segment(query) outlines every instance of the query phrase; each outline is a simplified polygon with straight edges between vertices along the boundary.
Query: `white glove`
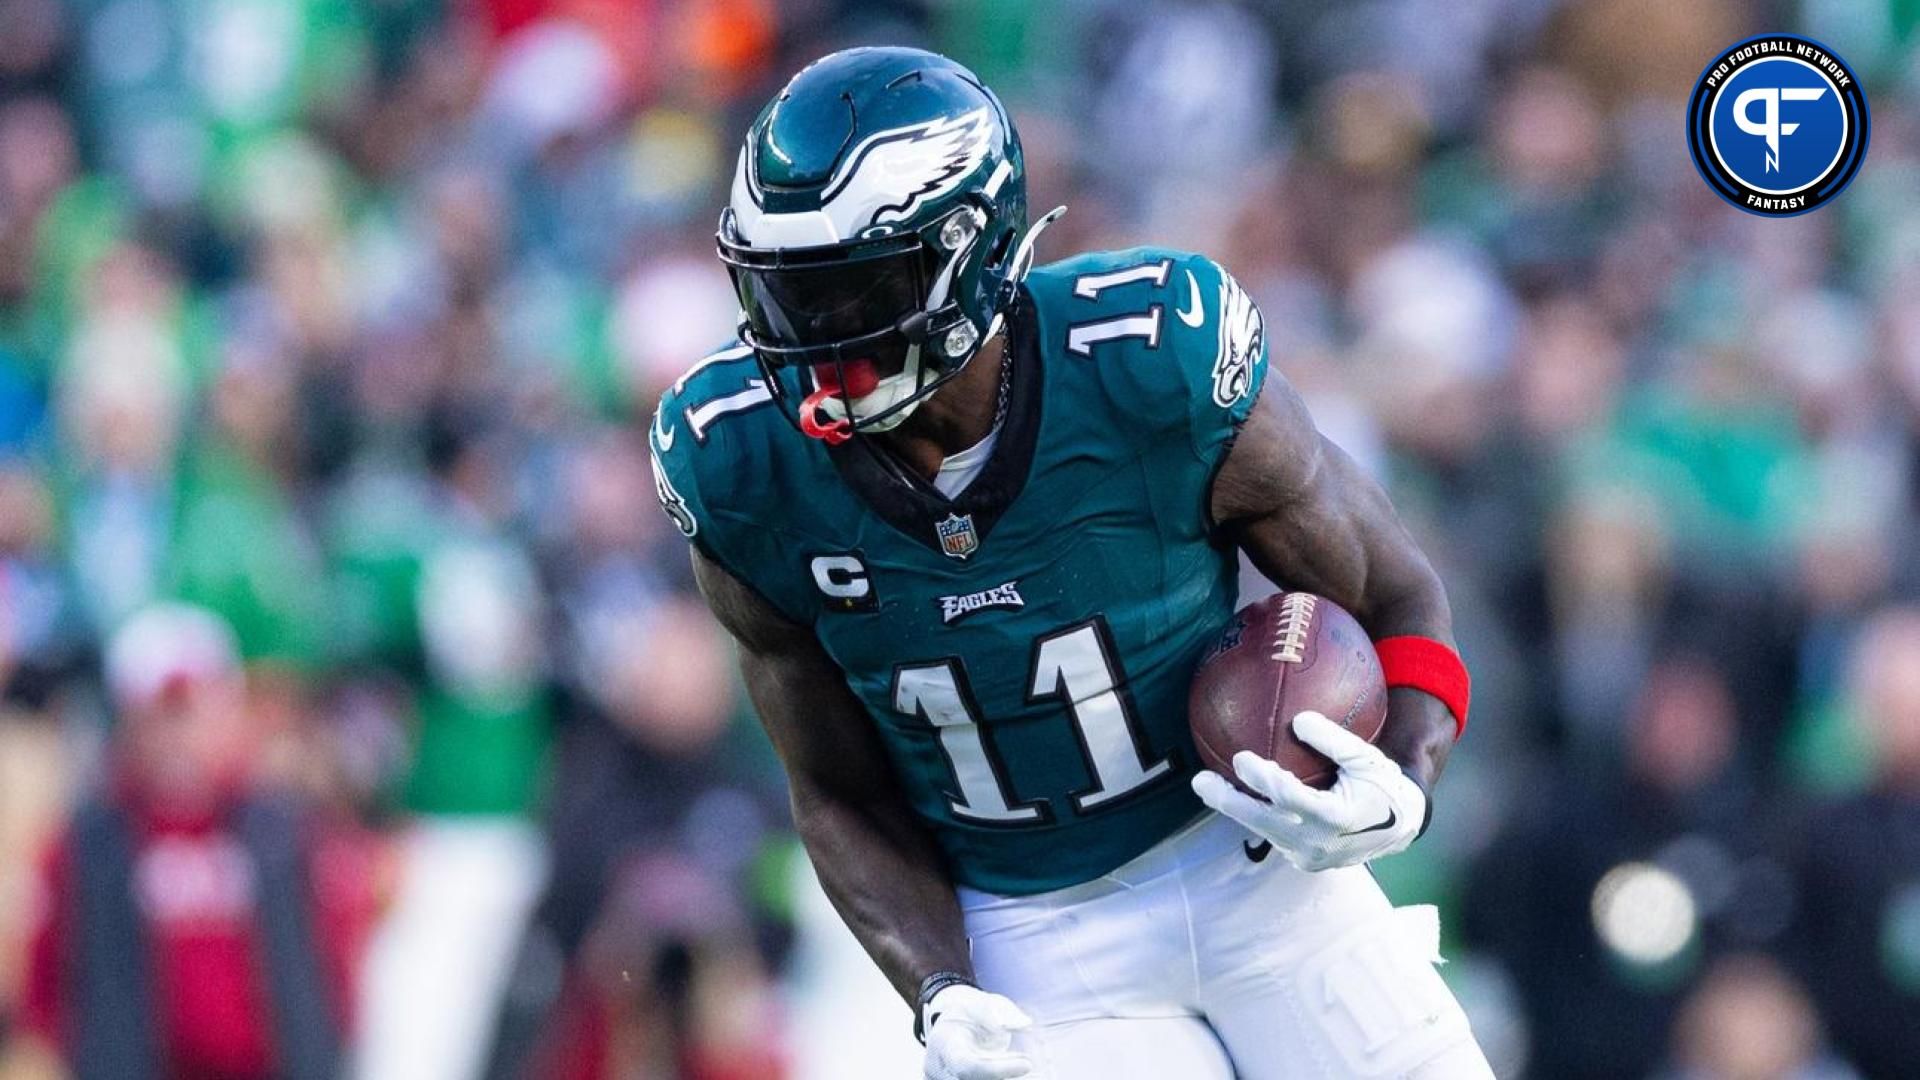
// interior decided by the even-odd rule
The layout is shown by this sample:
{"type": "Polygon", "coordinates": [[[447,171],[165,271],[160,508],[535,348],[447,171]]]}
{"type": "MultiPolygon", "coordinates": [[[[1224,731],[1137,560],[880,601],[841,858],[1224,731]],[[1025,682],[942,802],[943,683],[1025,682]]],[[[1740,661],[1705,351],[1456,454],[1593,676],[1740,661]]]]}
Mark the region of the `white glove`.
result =
{"type": "Polygon", "coordinates": [[[1404,850],[1421,832],[1429,802],[1421,787],[1381,750],[1317,712],[1304,711],[1296,715],[1292,725],[1297,738],[1333,760],[1339,769],[1334,785],[1328,790],[1315,789],[1275,762],[1247,750],[1236,754],[1231,763],[1242,785],[1269,801],[1252,798],[1216,772],[1204,770],[1192,777],[1193,790],[1203,802],[1268,841],[1292,865],[1308,872],[1353,865],[1404,850]]]}
{"type": "Polygon", "coordinates": [[[1032,1075],[1030,1059],[1012,1050],[1013,1034],[1031,1026],[1032,1021],[1008,998],[965,984],[954,984],[938,991],[924,1006],[923,1015],[926,1049],[924,1063],[924,1080],[1009,1080],[1032,1075]]]}

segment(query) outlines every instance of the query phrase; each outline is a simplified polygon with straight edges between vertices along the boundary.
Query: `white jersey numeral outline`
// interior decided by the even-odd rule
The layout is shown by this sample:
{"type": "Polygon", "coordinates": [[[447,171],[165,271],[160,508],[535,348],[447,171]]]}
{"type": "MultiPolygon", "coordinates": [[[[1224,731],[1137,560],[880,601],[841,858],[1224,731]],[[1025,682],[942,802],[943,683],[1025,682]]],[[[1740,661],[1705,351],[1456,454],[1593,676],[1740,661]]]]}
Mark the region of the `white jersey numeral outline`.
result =
{"type": "MultiPolygon", "coordinates": [[[[1068,794],[1076,813],[1089,813],[1130,795],[1172,773],[1172,758],[1153,760],[1123,688],[1125,680],[1103,618],[1098,617],[1042,635],[1035,643],[1027,689],[1028,704],[1063,698],[1091,784],[1068,794]]],[[[960,659],[951,657],[926,663],[903,665],[895,670],[892,702],[897,712],[932,724],[955,785],[946,795],[953,816],[972,822],[1000,825],[1038,824],[1053,819],[1046,802],[1016,799],[1005,766],[981,724],[981,714],[960,659]]]]}
{"type": "MultiPolygon", "coordinates": [[[[1144,312],[1072,324],[1068,326],[1067,349],[1078,356],[1090,356],[1094,346],[1104,342],[1133,338],[1145,339],[1147,348],[1158,348],[1165,304],[1154,303],[1144,312]]],[[[1079,275],[1074,282],[1071,293],[1078,299],[1097,301],[1102,292],[1110,288],[1138,283],[1149,283],[1155,288],[1165,288],[1170,277],[1173,261],[1170,257],[1102,272],[1079,275]]],[[[1185,313],[1175,312],[1185,321],[1185,313]]]]}
{"type": "Polygon", "coordinates": [[[683,411],[688,427],[697,442],[705,445],[708,427],[726,415],[743,412],[773,402],[772,394],[763,379],[756,377],[747,380],[745,389],[707,401],[697,406],[689,406],[683,411]]]}

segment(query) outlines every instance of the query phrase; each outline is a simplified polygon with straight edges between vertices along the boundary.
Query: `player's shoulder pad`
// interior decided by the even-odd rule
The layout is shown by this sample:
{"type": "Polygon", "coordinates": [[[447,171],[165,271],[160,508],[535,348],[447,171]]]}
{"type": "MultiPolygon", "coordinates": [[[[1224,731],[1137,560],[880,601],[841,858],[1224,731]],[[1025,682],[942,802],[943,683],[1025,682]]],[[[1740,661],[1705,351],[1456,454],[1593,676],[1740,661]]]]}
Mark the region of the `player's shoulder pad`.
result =
{"type": "Polygon", "coordinates": [[[1117,251],[1089,253],[1036,269],[1029,279],[1029,289],[1042,309],[1043,321],[1058,324],[1045,332],[1063,337],[1068,360],[1081,359],[1094,364],[1116,410],[1156,431],[1185,430],[1200,456],[1212,460],[1253,406],[1265,378],[1267,355],[1262,316],[1249,294],[1227,270],[1205,255],[1158,247],[1139,247],[1117,251]]]}
{"type": "Polygon", "coordinates": [[[657,494],[664,510],[683,534],[705,546],[717,515],[750,514],[754,500],[755,480],[771,471],[767,459],[774,447],[768,426],[783,424],[750,349],[736,342],[701,358],[663,392],[647,430],[657,494]]]}

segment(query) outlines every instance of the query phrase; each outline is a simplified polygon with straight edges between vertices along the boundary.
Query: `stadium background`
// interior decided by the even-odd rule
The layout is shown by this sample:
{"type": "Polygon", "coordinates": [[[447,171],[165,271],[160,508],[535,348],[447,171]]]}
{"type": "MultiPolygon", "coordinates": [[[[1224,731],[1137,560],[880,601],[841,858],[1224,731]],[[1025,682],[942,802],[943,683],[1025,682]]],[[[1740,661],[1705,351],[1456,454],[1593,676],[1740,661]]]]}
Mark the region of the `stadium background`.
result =
{"type": "MultiPolygon", "coordinates": [[[[1322,426],[1384,480],[1443,571],[1477,685],[1475,721],[1442,787],[1433,833],[1377,870],[1397,900],[1444,905],[1453,981],[1502,1075],[1765,1078],[1912,1075],[1920,1049],[1920,570],[1912,556],[1920,480],[1920,5],[1908,0],[1295,0],[1284,3],[972,0],[0,0],[0,1078],[62,1076],[44,1036],[83,1002],[47,971],[65,817],[113,777],[232,757],[323,824],[313,863],[353,1001],[353,1068],[366,1079],[916,1076],[907,1020],[823,907],[783,822],[779,771],[737,696],[727,646],[690,592],[683,544],[654,506],[642,431],[659,388],[727,333],[735,308],[709,241],[740,130],[777,83],[811,57],[854,42],[918,42],[971,65],[1012,104],[1025,136],[1035,210],[1068,204],[1041,257],[1150,240],[1216,254],[1262,303],[1275,363],[1305,392],[1322,426]],[[1717,201],[1686,160],[1680,106],[1703,62],[1732,40],[1771,29],[1811,33],[1848,59],[1867,83],[1875,124],[1865,172],[1836,205],[1796,220],[1758,220],[1717,201]],[[123,644],[124,680],[102,677],[115,629],[162,600],[196,604],[230,624],[247,669],[238,727],[143,741],[115,722],[147,677],[184,671],[182,616],[123,644]]],[[[247,927],[267,887],[189,844],[140,880],[161,893],[247,927]]],[[[170,1010],[218,1045],[250,1010],[170,1010]]],[[[182,956],[211,945],[190,925],[167,939],[182,956]]]]}

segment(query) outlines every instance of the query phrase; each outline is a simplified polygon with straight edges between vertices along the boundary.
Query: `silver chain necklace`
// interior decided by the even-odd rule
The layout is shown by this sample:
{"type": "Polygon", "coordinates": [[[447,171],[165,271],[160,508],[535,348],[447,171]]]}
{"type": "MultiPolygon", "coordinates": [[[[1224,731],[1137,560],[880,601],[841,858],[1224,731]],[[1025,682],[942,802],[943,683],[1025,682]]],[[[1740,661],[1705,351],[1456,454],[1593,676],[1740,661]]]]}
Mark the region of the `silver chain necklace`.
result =
{"type": "Polygon", "coordinates": [[[990,433],[999,429],[1008,412],[1010,393],[1012,357],[1012,350],[1003,341],[1002,358],[1000,367],[996,408],[990,428],[990,433]]]}

